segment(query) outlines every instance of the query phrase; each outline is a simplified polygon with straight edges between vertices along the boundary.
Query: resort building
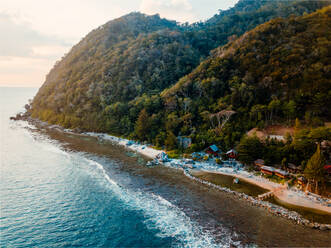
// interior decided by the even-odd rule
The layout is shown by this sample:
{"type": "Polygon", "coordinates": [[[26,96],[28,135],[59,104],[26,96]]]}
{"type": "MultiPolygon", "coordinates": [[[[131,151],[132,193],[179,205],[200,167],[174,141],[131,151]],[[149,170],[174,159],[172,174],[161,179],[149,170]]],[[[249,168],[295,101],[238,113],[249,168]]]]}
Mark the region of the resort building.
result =
{"type": "Polygon", "coordinates": [[[233,159],[236,158],[237,154],[237,153],[234,149],[230,149],[232,150],[229,150],[226,154],[228,157],[233,159]]]}
{"type": "Polygon", "coordinates": [[[206,148],[205,152],[209,154],[211,154],[215,156],[218,156],[220,151],[218,147],[216,145],[212,145],[210,146],[207,148],[206,148]]]}
{"type": "Polygon", "coordinates": [[[331,165],[325,165],[324,168],[327,174],[330,175],[331,175],[331,165]]]}
{"type": "Polygon", "coordinates": [[[260,168],[264,166],[265,166],[265,161],[261,159],[258,159],[254,161],[255,166],[256,166],[260,168]]]}
{"type": "Polygon", "coordinates": [[[179,146],[185,149],[191,146],[192,142],[191,138],[182,136],[178,136],[177,139],[179,146]]]}
{"type": "Polygon", "coordinates": [[[287,167],[287,171],[291,173],[298,174],[296,173],[301,173],[303,171],[302,166],[296,166],[296,165],[292,163],[288,163],[287,167]]]}
{"type": "Polygon", "coordinates": [[[297,178],[297,182],[300,186],[304,186],[305,185],[307,181],[305,177],[299,177],[297,178]]]}
{"type": "Polygon", "coordinates": [[[261,172],[264,174],[269,175],[273,175],[275,171],[276,170],[272,167],[266,166],[262,166],[261,168],[261,172]]]}
{"type": "Polygon", "coordinates": [[[281,178],[287,178],[289,175],[289,173],[283,170],[277,169],[274,170],[275,175],[281,178]]]}

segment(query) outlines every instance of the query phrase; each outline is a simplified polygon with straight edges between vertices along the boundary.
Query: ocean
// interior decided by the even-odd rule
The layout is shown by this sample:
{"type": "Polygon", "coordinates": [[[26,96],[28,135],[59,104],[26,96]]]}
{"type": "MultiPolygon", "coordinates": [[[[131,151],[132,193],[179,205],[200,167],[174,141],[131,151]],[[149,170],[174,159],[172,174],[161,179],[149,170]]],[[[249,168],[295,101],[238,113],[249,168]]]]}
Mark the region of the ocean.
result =
{"type": "Polygon", "coordinates": [[[147,159],[115,145],[103,143],[93,138],[79,137],[63,133],[40,130],[24,121],[12,121],[8,118],[23,110],[24,104],[36,94],[37,88],[0,88],[1,123],[0,130],[0,160],[1,164],[0,185],[0,247],[216,247],[270,245],[277,246],[302,246],[313,245],[329,246],[329,233],[310,229],[296,225],[287,220],[273,216],[266,211],[255,207],[226,193],[211,189],[185,178],[181,172],[174,169],[160,166],[150,168],[145,165],[147,159]]]}
{"type": "MultiPolygon", "coordinates": [[[[9,117],[22,110],[25,103],[35,95],[37,89],[27,88],[1,88],[1,181],[0,185],[1,205],[1,247],[154,247],[186,246],[212,246],[212,239],[208,234],[204,233],[178,208],[158,195],[119,185],[104,169],[103,165],[81,153],[65,151],[58,142],[41,133],[31,131],[29,123],[9,121],[9,117]]],[[[116,167],[117,161],[108,160],[106,165],[116,167]]],[[[128,180],[125,174],[116,177],[128,180]]]]}

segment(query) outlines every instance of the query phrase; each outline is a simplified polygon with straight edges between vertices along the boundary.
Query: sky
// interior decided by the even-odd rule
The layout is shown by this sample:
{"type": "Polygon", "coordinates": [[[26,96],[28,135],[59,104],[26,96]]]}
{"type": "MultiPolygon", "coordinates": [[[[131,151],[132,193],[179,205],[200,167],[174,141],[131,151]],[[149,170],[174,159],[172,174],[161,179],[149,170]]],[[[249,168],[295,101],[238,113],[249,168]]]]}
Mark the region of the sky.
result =
{"type": "Polygon", "coordinates": [[[47,74],[56,62],[87,34],[92,30],[109,21],[133,11],[139,11],[146,14],[154,14],[158,13],[163,17],[180,22],[192,22],[209,19],[220,9],[224,10],[235,5],[238,0],[0,0],[0,86],[27,87],[38,87],[42,85],[47,74]]]}

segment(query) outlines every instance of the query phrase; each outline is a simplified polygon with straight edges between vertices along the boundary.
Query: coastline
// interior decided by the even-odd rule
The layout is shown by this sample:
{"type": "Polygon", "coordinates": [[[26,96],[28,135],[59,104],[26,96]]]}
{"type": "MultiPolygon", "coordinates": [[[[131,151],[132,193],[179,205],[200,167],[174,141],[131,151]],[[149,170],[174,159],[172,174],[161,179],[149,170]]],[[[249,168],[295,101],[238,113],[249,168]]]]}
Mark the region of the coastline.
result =
{"type": "MultiPolygon", "coordinates": [[[[266,209],[271,213],[291,220],[298,224],[321,230],[331,230],[331,224],[322,224],[310,221],[304,218],[298,213],[284,208],[278,205],[265,201],[257,199],[254,197],[225,188],[197,178],[189,174],[188,169],[177,167],[183,171],[184,175],[191,178],[191,179],[219,190],[227,192],[246,200],[256,206],[266,209]]],[[[74,130],[64,128],[58,125],[53,125],[30,117],[20,118],[38,127],[44,128],[57,131],[80,136],[93,137],[103,141],[109,141],[117,145],[119,145],[131,151],[136,152],[150,159],[154,159],[164,151],[155,149],[146,145],[143,145],[127,139],[121,138],[103,133],[85,132],[78,132],[74,130]]],[[[244,180],[249,183],[253,184],[271,191],[282,185],[270,181],[264,178],[257,177],[246,171],[235,172],[229,168],[224,168],[224,166],[220,172],[220,170],[214,171],[201,169],[201,171],[232,176],[244,180]]],[[[283,202],[295,205],[289,200],[290,198],[288,192],[291,190],[286,190],[287,194],[277,194],[283,202]]],[[[327,212],[329,215],[331,212],[331,208],[320,204],[316,204],[311,208],[316,208],[321,211],[327,212]]],[[[174,168],[169,162],[164,164],[174,168]]]]}
{"type": "Polygon", "coordinates": [[[212,172],[205,170],[201,170],[205,172],[218,174],[232,176],[265,189],[273,192],[275,197],[279,200],[287,204],[291,204],[292,205],[309,209],[312,209],[327,213],[327,214],[331,214],[331,207],[314,202],[303,196],[304,192],[295,191],[288,189],[283,185],[272,182],[266,179],[251,175],[248,177],[238,173],[233,174],[224,172],[212,172]]]}
{"type": "Polygon", "coordinates": [[[99,139],[104,139],[102,140],[113,142],[126,148],[134,152],[136,152],[150,159],[155,159],[157,156],[166,151],[161,150],[157,150],[146,145],[137,144],[131,140],[121,138],[107,134],[103,133],[86,132],[82,133],[82,134],[98,138],[99,139]]]}

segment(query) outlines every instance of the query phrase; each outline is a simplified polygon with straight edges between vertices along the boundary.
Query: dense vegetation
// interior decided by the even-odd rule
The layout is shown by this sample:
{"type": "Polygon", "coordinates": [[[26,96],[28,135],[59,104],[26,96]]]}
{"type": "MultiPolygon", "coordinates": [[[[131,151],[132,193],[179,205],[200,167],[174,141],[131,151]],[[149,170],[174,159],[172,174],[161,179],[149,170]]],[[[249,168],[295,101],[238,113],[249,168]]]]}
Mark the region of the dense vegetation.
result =
{"type": "MultiPolygon", "coordinates": [[[[178,146],[177,136],[186,136],[192,138],[192,144],[188,151],[200,150],[210,144],[215,143],[226,149],[244,141],[243,134],[253,127],[263,127],[269,124],[279,123],[292,125],[296,118],[303,120],[306,126],[319,126],[330,120],[331,112],[326,103],[331,103],[330,61],[331,41],[330,18],[331,6],[314,12],[314,11],[328,5],[328,1],[283,1],[241,0],[234,8],[221,12],[204,23],[187,24],[181,25],[175,22],[162,19],[157,15],[149,16],[138,13],[133,13],[110,22],[91,32],[60,61],[54,66],[32,103],[32,115],[40,119],[72,128],[78,127],[83,130],[107,132],[149,142],[159,147],[165,147],[169,150],[182,148],[178,146]]],[[[296,162],[307,161],[317,148],[311,139],[305,153],[290,144],[276,144],[272,141],[257,146],[264,152],[266,158],[277,162],[285,157],[296,162]],[[275,146],[281,150],[278,154],[270,152],[275,146]]]]}
{"type": "MultiPolygon", "coordinates": [[[[255,136],[251,137],[243,136],[237,148],[240,160],[246,164],[252,164],[257,159],[263,158],[267,165],[281,164],[284,169],[289,163],[293,163],[298,166],[301,165],[304,170],[310,158],[316,150],[316,144],[321,143],[322,141],[331,139],[331,129],[326,127],[310,128],[311,129],[301,128],[296,131],[293,136],[287,135],[285,142],[274,140],[276,139],[268,139],[263,142],[255,136]]],[[[330,155],[330,149],[323,149],[323,154],[327,159],[330,155]]]]}
{"type": "Polygon", "coordinates": [[[278,18],[261,25],[234,41],[213,51],[213,55],[201,64],[193,72],[182,78],[172,87],[166,90],[161,94],[166,106],[167,118],[171,123],[172,127],[169,131],[186,135],[194,135],[195,143],[203,145],[203,141],[220,143],[226,146],[231,146],[246,131],[255,126],[262,127],[276,122],[289,123],[297,118],[305,119],[307,124],[319,125],[331,118],[331,113],[327,103],[331,103],[330,60],[331,37],[330,22],[331,7],[300,17],[293,17],[286,19],[278,18]],[[221,131],[219,125],[214,128],[213,120],[221,110],[234,110],[236,114],[231,117],[233,121],[225,125],[221,131]],[[185,121],[189,124],[182,125],[185,121]]]}
{"type": "MultiPolygon", "coordinates": [[[[241,0],[234,8],[219,13],[205,23],[198,23],[191,25],[179,25],[175,22],[162,19],[157,15],[153,16],[148,16],[138,13],[132,13],[121,18],[109,22],[90,33],[65,56],[61,61],[57,63],[47,76],[46,81],[39,91],[33,102],[34,116],[54,123],[58,123],[67,127],[79,127],[86,130],[105,131],[120,135],[128,135],[133,133],[135,122],[142,108],[148,108],[151,115],[151,109],[159,110],[163,108],[163,103],[158,94],[166,88],[174,84],[182,77],[192,71],[211,50],[219,45],[224,44],[259,24],[278,16],[298,15],[311,12],[325,5],[325,1],[261,1],[241,0]]],[[[156,132],[150,136],[155,139],[156,132]]],[[[153,119],[160,119],[158,115],[153,119]]]]}

